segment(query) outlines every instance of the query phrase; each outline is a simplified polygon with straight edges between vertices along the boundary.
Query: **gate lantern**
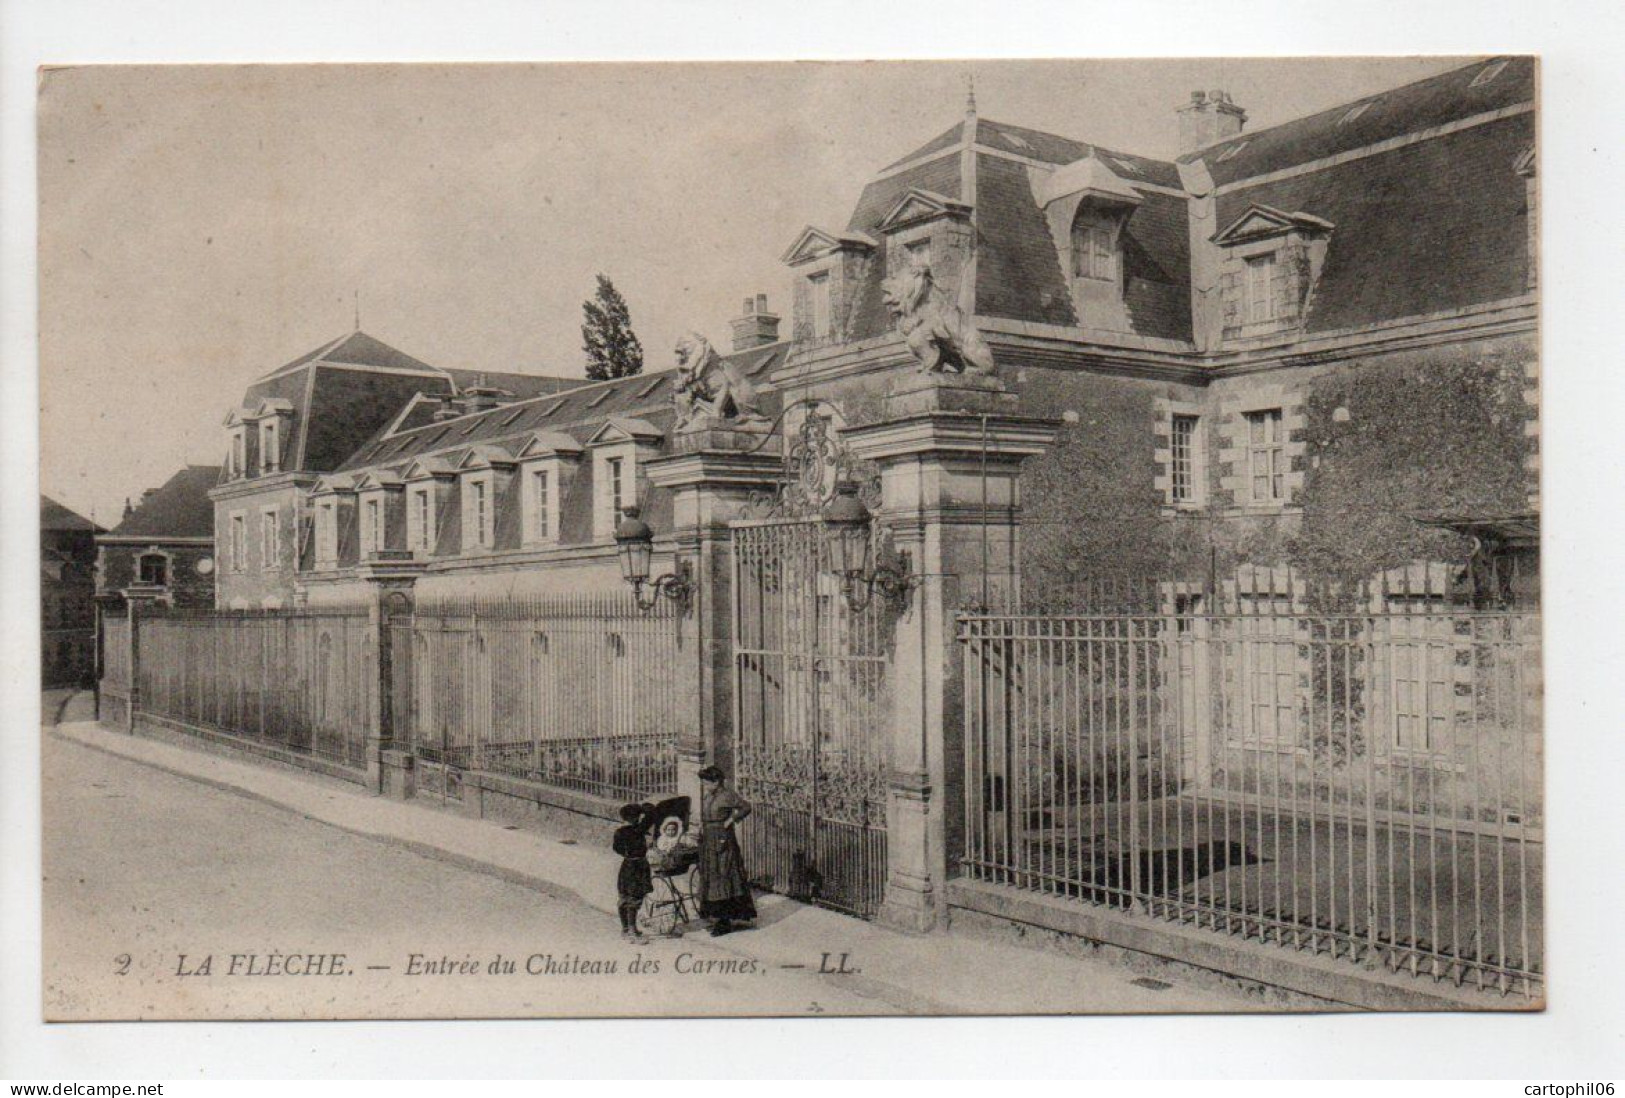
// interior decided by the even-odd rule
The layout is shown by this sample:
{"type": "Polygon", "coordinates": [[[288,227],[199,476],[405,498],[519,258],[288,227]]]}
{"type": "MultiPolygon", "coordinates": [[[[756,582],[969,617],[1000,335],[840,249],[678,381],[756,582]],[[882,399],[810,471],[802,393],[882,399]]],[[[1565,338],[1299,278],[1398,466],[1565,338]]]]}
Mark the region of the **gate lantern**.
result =
{"type": "Polygon", "coordinates": [[[686,612],[692,592],[691,572],[687,560],[677,560],[673,572],[651,579],[650,574],[653,551],[653,531],[640,517],[640,510],[636,505],[623,508],[624,517],[614,532],[623,579],[632,585],[637,606],[644,611],[652,610],[662,594],[674,600],[686,612]]]}
{"type": "Polygon", "coordinates": [[[830,561],[842,584],[842,595],[850,609],[858,611],[868,606],[877,587],[889,604],[900,605],[918,578],[910,573],[907,554],[897,554],[895,562],[872,565],[873,544],[871,515],[858,494],[858,485],[851,481],[841,481],[836,488],[836,495],[822,515],[830,561]]]}

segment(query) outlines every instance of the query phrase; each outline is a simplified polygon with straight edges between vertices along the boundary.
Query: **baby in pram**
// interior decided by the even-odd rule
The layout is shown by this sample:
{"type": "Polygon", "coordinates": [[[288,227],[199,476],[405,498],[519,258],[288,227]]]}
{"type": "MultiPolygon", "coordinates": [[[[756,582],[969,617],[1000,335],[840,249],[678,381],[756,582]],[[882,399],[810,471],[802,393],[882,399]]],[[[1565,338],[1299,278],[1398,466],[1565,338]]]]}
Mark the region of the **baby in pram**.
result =
{"type": "Polygon", "coordinates": [[[675,815],[670,815],[660,822],[648,852],[651,873],[663,876],[674,876],[687,873],[698,860],[698,843],[683,820],[675,815]]]}
{"type": "Polygon", "coordinates": [[[644,901],[638,916],[638,928],[645,933],[663,936],[679,936],[683,926],[692,919],[694,908],[693,874],[699,859],[698,840],[690,832],[686,822],[689,809],[688,797],[678,797],[659,804],[651,817],[660,821],[649,842],[647,856],[651,874],[651,891],[644,901]]]}

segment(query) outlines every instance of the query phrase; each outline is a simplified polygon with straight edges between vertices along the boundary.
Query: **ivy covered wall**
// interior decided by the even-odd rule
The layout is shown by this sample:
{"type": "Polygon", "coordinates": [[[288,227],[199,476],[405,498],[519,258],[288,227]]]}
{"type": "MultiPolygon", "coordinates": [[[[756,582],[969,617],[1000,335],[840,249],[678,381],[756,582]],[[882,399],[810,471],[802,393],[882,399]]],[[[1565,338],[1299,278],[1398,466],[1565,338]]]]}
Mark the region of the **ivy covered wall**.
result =
{"type": "Polygon", "coordinates": [[[1523,462],[1529,446],[1524,427],[1535,408],[1524,400],[1525,364],[1534,358],[1532,341],[1520,340],[1427,349],[1339,367],[1312,380],[1305,403],[1308,460],[1299,528],[1283,547],[1286,558],[1315,574],[1356,578],[1415,559],[1460,560],[1470,548],[1462,537],[1415,522],[1411,515],[1503,516],[1528,510],[1529,478],[1523,462]]]}
{"type": "Polygon", "coordinates": [[[1507,515],[1527,510],[1532,477],[1524,463],[1531,446],[1524,424],[1535,414],[1526,367],[1535,357],[1533,338],[1520,337],[1397,353],[1329,365],[1304,366],[1218,380],[1205,388],[1031,367],[1012,380],[1026,412],[1067,418],[1053,448],[1023,468],[1022,574],[1028,595],[1094,579],[1204,579],[1211,569],[1223,577],[1240,564],[1290,565],[1308,578],[1355,579],[1416,559],[1464,561],[1470,547],[1465,538],[1415,522],[1411,515],[1507,515]],[[1209,430],[1206,469],[1211,507],[1176,513],[1155,483],[1160,426],[1154,400],[1160,396],[1197,405],[1208,424],[1216,426],[1221,401],[1234,402],[1239,390],[1279,385],[1302,410],[1303,485],[1292,506],[1274,513],[1231,507],[1216,485],[1220,461],[1209,430]]]}

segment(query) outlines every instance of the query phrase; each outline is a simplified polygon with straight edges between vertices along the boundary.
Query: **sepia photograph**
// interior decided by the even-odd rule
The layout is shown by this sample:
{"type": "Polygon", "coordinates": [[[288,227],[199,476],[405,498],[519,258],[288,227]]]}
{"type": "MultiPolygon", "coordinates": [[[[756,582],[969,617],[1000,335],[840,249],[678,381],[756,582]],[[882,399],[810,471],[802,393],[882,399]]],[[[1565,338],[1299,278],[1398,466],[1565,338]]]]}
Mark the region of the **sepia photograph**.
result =
{"type": "Polygon", "coordinates": [[[37,79],[43,1017],[49,1022],[1543,1011],[1548,998],[1542,558],[1539,63],[1533,54],[1414,56],[656,63],[48,65],[37,79]]]}

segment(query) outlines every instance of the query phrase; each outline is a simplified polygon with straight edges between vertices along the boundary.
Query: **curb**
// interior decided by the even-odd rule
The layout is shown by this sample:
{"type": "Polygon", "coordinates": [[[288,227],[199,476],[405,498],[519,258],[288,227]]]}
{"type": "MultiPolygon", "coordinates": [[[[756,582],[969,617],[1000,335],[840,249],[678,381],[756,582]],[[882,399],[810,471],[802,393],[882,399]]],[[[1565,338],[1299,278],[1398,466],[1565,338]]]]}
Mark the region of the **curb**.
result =
{"type": "MultiPolygon", "coordinates": [[[[221,779],[201,775],[157,761],[133,756],[61,731],[54,725],[48,731],[55,739],[284,811],[311,822],[359,838],[377,842],[468,871],[488,876],[605,914],[614,914],[615,908],[596,904],[575,890],[551,880],[423,842],[352,826],[319,817],[270,796],[221,779]]],[[[966,1016],[971,1012],[920,995],[903,987],[865,976],[814,975],[817,980],[859,996],[876,999],[911,1015],[966,1016]]],[[[760,959],[719,939],[706,938],[707,944],[721,951],[748,959],[760,959]]],[[[354,788],[335,787],[334,792],[354,793],[354,788]]]]}

